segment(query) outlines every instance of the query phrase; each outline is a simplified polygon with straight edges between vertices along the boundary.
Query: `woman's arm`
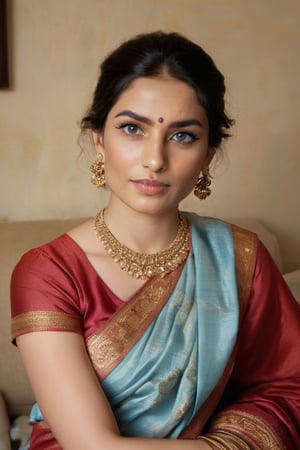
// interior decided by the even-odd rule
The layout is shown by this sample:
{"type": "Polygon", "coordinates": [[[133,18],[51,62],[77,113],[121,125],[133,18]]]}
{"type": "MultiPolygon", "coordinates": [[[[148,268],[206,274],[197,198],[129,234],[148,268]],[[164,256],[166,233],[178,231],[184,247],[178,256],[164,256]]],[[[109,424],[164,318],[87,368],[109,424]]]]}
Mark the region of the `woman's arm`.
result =
{"type": "Polygon", "coordinates": [[[129,438],[120,436],[116,422],[109,404],[90,363],[82,337],[78,334],[66,332],[49,332],[28,333],[17,338],[17,343],[38,403],[45,419],[56,438],[64,450],[98,450],[102,449],[119,450],[138,450],[142,449],[169,450],[206,450],[211,448],[207,443],[201,440],[180,440],[129,438]]]}

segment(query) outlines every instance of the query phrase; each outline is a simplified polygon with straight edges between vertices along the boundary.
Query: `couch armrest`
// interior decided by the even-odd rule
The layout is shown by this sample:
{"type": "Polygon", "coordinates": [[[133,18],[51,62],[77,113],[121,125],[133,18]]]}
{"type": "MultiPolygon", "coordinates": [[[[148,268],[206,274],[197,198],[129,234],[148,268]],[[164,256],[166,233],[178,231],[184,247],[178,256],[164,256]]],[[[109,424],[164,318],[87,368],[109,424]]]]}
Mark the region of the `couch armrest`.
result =
{"type": "Polygon", "coordinates": [[[300,302],[300,269],[289,273],[284,274],[284,278],[292,292],[296,299],[296,300],[300,302]]]}
{"type": "Polygon", "coordinates": [[[10,425],[5,402],[0,392],[0,450],[10,450],[11,448],[10,444],[9,429],[10,425]]]}

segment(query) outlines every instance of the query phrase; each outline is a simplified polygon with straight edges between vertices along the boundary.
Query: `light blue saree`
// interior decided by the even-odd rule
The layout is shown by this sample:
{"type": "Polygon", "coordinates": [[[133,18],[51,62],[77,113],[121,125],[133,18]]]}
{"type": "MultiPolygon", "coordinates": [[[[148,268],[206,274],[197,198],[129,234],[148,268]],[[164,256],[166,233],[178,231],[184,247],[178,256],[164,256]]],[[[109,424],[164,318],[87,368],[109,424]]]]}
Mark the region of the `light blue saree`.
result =
{"type": "MultiPolygon", "coordinates": [[[[106,393],[119,425],[121,434],[129,436],[160,437],[176,438],[192,419],[214,388],[221,376],[235,345],[238,327],[239,312],[236,282],[234,250],[230,226],[222,222],[203,218],[188,213],[188,219],[192,226],[192,249],[176,284],[163,307],[124,356],[118,358],[118,364],[106,375],[105,370],[102,386],[106,393]]],[[[161,290],[160,284],[151,294],[147,290],[143,295],[155,304],[157,291],[161,290]]],[[[90,342],[89,347],[93,357],[100,348],[96,338],[94,343],[90,342]]],[[[126,322],[126,311],[121,319],[126,322]]],[[[127,313],[127,317],[131,318],[133,314],[127,313]]],[[[137,335],[141,331],[137,327],[137,335]]],[[[159,297],[164,295],[159,291],[159,297]]],[[[147,311],[147,301],[144,306],[147,311]]],[[[110,334],[109,340],[113,340],[110,334]]]]}
{"type": "MultiPolygon", "coordinates": [[[[184,267],[176,272],[151,281],[112,318],[107,325],[100,329],[89,338],[87,345],[91,359],[116,418],[122,435],[155,438],[178,438],[180,434],[191,421],[220,380],[236,342],[239,318],[239,310],[235,266],[234,249],[231,227],[223,222],[204,218],[188,213],[186,215],[192,227],[192,247],[184,267]]],[[[30,416],[33,421],[43,420],[37,405],[30,416]]]]}

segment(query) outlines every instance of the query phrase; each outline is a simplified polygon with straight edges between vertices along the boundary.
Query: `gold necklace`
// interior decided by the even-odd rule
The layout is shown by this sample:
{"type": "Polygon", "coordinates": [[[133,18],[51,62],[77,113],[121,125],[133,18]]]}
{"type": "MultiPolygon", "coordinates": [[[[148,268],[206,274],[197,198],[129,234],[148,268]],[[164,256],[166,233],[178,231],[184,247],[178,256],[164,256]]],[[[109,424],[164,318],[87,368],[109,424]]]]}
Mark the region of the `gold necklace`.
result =
{"type": "Polygon", "coordinates": [[[120,268],[136,279],[148,279],[156,275],[166,273],[175,270],[182,263],[186,260],[190,246],[190,234],[189,225],[186,219],[179,213],[179,225],[176,237],[172,243],[165,249],[159,252],[151,254],[139,253],[132,250],[119,242],[106,225],[104,219],[104,208],[95,216],[94,228],[97,236],[102,243],[107,254],[112,257],[115,262],[119,264],[120,268]]]}

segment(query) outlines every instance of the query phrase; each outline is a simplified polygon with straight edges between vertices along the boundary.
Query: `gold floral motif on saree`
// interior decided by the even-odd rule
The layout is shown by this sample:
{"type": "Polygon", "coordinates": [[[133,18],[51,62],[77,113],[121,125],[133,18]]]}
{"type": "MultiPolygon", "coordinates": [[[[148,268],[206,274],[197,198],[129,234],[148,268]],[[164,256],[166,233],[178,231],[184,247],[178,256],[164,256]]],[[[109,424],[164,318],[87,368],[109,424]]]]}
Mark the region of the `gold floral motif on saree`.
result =
{"type": "Polygon", "coordinates": [[[254,448],[246,443],[241,439],[236,436],[231,435],[227,433],[220,432],[218,433],[212,433],[207,436],[201,436],[197,439],[201,439],[207,442],[212,450],[255,450],[254,448]]]}
{"type": "Polygon", "coordinates": [[[82,326],[81,319],[74,317],[72,317],[64,313],[53,311],[30,311],[32,312],[23,313],[16,316],[12,319],[11,324],[11,335],[13,340],[19,335],[27,333],[36,331],[59,330],[75,332],[79,332],[82,330],[82,326]]]}
{"type": "Polygon", "coordinates": [[[113,368],[119,363],[129,350],[139,339],[147,327],[154,319],[166,303],[177,282],[182,270],[183,264],[179,268],[163,277],[158,276],[148,281],[143,289],[140,291],[127,303],[125,303],[121,310],[106,324],[88,338],[87,345],[88,351],[94,367],[101,379],[104,379],[113,368]]]}

